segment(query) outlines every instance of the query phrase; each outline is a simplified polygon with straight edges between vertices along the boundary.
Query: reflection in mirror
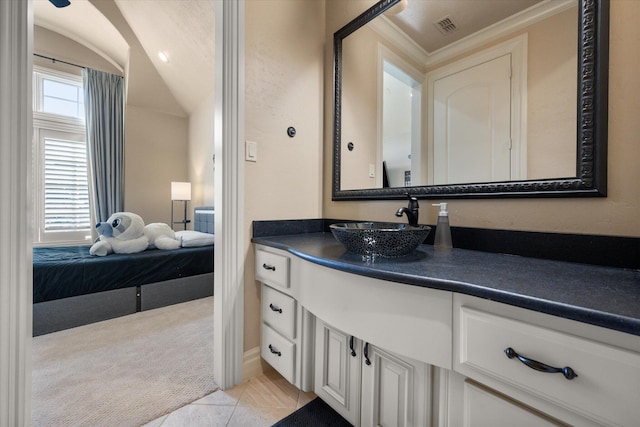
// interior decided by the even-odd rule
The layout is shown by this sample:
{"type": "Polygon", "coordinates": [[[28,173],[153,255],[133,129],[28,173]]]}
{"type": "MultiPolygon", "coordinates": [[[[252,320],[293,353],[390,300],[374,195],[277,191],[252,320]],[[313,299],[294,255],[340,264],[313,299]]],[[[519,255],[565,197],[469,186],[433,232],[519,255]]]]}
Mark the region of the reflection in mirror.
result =
{"type": "Polygon", "coordinates": [[[395,0],[382,0],[335,34],[336,98],[334,148],[334,199],[401,197],[409,186],[412,193],[426,197],[466,195],[485,196],[516,194],[539,195],[567,191],[579,195],[605,195],[606,155],[606,66],[608,9],[605,1],[577,0],[523,0],[519,1],[479,0],[471,3],[458,0],[408,1],[402,11],[395,0]],[[585,94],[601,101],[592,111],[585,111],[585,94]],[[590,81],[586,83],[584,73],[577,73],[580,58],[582,69],[590,61],[590,81]],[[583,47],[586,34],[593,45],[587,53],[583,47]],[[600,20],[602,31],[595,34],[594,19],[600,20]],[[585,112],[601,122],[585,121],[585,112]],[[354,150],[346,150],[349,143],[353,144],[354,150]]]}

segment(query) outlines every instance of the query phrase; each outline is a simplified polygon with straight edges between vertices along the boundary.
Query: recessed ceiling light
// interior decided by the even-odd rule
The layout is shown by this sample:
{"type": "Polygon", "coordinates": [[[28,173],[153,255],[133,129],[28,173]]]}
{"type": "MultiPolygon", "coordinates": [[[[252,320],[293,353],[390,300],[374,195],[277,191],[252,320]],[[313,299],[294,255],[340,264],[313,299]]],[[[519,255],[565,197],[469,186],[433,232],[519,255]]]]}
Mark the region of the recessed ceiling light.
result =
{"type": "Polygon", "coordinates": [[[158,56],[162,62],[168,63],[169,59],[166,53],[165,53],[161,51],[158,54],[158,56]]]}

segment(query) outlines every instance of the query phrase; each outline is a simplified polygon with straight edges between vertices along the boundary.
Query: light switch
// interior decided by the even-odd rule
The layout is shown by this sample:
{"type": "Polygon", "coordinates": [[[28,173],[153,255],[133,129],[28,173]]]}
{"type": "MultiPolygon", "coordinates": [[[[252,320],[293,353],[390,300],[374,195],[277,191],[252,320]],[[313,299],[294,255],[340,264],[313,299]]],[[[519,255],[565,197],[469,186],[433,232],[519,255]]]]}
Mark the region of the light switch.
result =
{"type": "Polygon", "coordinates": [[[247,140],[245,146],[245,160],[248,161],[257,162],[257,143],[252,141],[247,140]]]}
{"type": "Polygon", "coordinates": [[[369,177],[371,178],[375,178],[375,164],[369,164],[369,177]]]}

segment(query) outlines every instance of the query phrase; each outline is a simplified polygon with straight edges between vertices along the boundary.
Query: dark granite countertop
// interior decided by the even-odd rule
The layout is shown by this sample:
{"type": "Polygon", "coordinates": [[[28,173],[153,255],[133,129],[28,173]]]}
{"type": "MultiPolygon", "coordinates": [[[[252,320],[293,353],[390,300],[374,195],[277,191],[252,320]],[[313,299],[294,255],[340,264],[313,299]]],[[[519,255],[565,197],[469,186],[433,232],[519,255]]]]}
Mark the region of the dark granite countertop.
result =
{"type": "Polygon", "coordinates": [[[547,260],[453,248],[450,252],[436,252],[431,245],[421,245],[414,253],[402,258],[390,260],[383,259],[365,260],[361,256],[347,252],[330,232],[309,233],[260,237],[253,237],[253,242],[287,251],[305,260],[331,268],[365,276],[410,285],[420,286],[466,294],[636,335],[640,335],[640,271],[635,270],[547,260]]]}

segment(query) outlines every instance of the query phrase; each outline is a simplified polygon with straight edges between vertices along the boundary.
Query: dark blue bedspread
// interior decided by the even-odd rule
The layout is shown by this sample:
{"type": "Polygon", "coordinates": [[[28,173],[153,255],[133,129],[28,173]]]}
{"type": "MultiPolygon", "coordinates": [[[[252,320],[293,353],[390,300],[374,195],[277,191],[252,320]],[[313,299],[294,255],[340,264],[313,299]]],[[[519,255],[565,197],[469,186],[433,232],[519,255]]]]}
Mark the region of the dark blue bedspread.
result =
{"type": "Polygon", "coordinates": [[[49,247],[33,248],[33,302],[35,303],[91,293],[136,286],[157,282],[213,272],[213,246],[186,248],[164,251],[155,249],[133,254],[111,254],[103,257],[91,256],[89,252],[90,245],[83,246],[49,247]]]}

